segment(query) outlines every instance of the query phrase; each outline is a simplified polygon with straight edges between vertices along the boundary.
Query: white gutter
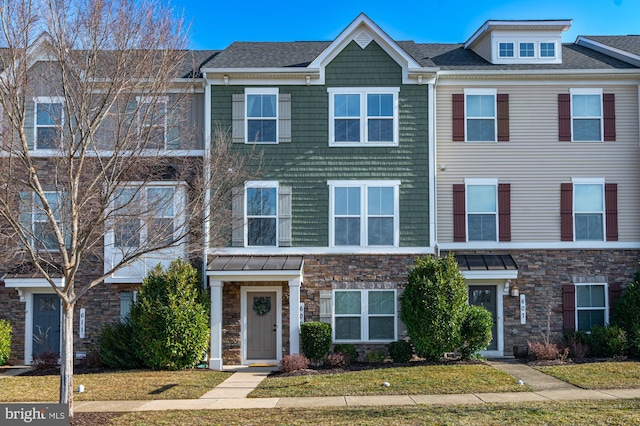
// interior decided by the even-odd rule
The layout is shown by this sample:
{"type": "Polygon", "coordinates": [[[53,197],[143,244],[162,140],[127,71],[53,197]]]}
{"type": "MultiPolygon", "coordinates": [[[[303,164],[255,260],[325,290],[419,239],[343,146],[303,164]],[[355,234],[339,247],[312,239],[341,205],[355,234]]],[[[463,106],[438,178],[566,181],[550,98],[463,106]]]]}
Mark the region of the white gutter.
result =
{"type": "Polygon", "coordinates": [[[428,158],[429,182],[429,246],[434,248],[437,240],[436,231],[436,220],[435,216],[436,212],[436,171],[435,166],[436,162],[435,139],[435,119],[436,115],[435,106],[435,92],[436,82],[428,84],[428,140],[429,158],[428,158]]]}
{"type": "MultiPolygon", "coordinates": [[[[210,204],[211,196],[210,190],[211,172],[210,168],[212,143],[211,138],[211,86],[205,76],[203,81],[204,87],[204,154],[203,181],[205,185],[203,221],[203,277],[206,277],[208,260],[208,251],[210,243],[210,220],[211,208],[210,204]]],[[[204,280],[203,285],[205,289],[208,281],[204,280]]]]}

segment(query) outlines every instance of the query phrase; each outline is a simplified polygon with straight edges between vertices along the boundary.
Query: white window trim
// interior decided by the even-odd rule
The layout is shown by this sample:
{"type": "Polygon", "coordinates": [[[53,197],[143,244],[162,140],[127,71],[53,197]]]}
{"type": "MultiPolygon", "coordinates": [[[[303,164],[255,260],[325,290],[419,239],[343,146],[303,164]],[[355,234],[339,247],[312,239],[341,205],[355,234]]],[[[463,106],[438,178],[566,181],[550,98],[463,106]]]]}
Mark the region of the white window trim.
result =
{"type": "Polygon", "coordinates": [[[497,89],[485,88],[480,89],[472,88],[465,88],[464,91],[465,100],[464,101],[464,111],[465,117],[464,122],[465,142],[472,143],[497,143],[498,122],[497,117],[497,89]],[[468,138],[469,133],[467,126],[468,120],[481,119],[488,119],[488,117],[484,117],[480,118],[477,117],[471,118],[467,116],[467,109],[468,105],[467,96],[471,95],[489,95],[493,96],[494,100],[494,141],[469,141],[468,138]]]}
{"type": "Polygon", "coordinates": [[[38,149],[38,128],[41,127],[46,128],[59,127],[61,134],[60,147],[62,144],[62,130],[65,123],[65,117],[64,110],[65,98],[60,96],[41,96],[33,98],[34,105],[33,114],[33,150],[46,151],[56,151],[56,149],[46,148],[38,149]],[[42,104],[40,103],[61,104],[61,121],[59,125],[55,126],[39,126],[37,120],[38,104],[42,104]]]}
{"type": "Polygon", "coordinates": [[[329,180],[327,183],[329,187],[329,247],[336,247],[345,248],[352,247],[399,247],[399,188],[401,184],[401,180],[329,180]],[[394,218],[393,222],[394,228],[394,232],[393,245],[385,246],[369,246],[367,241],[368,237],[368,230],[367,191],[368,187],[390,187],[394,188],[394,218]],[[361,209],[360,214],[360,245],[356,246],[339,246],[335,245],[335,218],[334,214],[335,200],[335,187],[353,187],[360,188],[360,205],[361,209]]]}
{"type": "Polygon", "coordinates": [[[498,190],[498,179],[492,178],[464,178],[465,186],[465,214],[466,236],[467,242],[478,243],[490,243],[499,241],[499,213],[498,190]],[[478,186],[480,185],[490,186],[488,185],[495,186],[495,194],[496,208],[495,212],[475,212],[472,214],[495,214],[496,238],[494,241],[475,241],[469,240],[470,227],[469,226],[469,216],[468,195],[469,193],[468,186],[478,186]]]}
{"type": "Polygon", "coordinates": [[[609,324],[609,311],[608,288],[608,283],[575,283],[575,330],[578,331],[578,311],[583,311],[604,310],[604,324],[605,326],[609,324]],[[578,286],[604,286],[604,308],[589,307],[579,308],[578,303],[578,286]]]}
{"type": "Polygon", "coordinates": [[[604,116],[603,93],[603,88],[572,88],[570,91],[570,101],[571,123],[571,142],[583,143],[604,142],[604,116]],[[599,95],[600,99],[600,117],[580,117],[574,118],[573,113],[573,95],[599,95]],[[574,119],[600,119],[600,139],[588,140],[581,140],[577,141],[573,138],[575,134],[574,129],[574,119]]]}
{"type": "MultiPolygon", "coordinates": [[[[167,123],[168,113],[168,104],[169,100],[168,96],[153,97],[149,96],[137,96],[135,101],[139,104],[144,103],[149,104],[153,103],[156,105],[163,103],[164,105],[164,113],[162,118],[163,134],[163,145],[161,149],[165,150],[166,148],[168,136],[168,127],[167,123]]],[[[138,108],[137,118],[138,122],[138,127],[141,131],[143,127],[152,127],[144,122],[144,117],[141,116],[142,110],[141,108],[138,108]]]]}
{"type": "Polygon", "coordinates": [[[517,43],[514,41],[498,41],[497,46],[497,57],[501,59],[512,59],[516,58],[517,52],[516,53],[517,43]],[[501,52],[501,45],[503,44],[511,44],[513,49],[513,54],[512,56],[502,55],[501,52]]]}
{"type": "Polygon", "coordinates": [[[517,57],[520,59],[535,59],[539,57],[539,47],[537,42],[525,40],[522,40],[517,42],[517,57]],[[521,55],[521,45],[524,44],[532,44],[533,46],[533,56],[525,56],[521,55]]]}
{"type": "Polygon", "coordinates": [[[244,124],[245,144],[249,144],[253,145],[260,144],[279,144],[279,124],[280,120],[279,101],[279,88],[245,88],[244,109],[243,113],[244,115],[244,124]],[[276,100],[275,105],[276,109],[275,118],[270,118],[248,117],[248,108],[249,103],[248,99],[249,95],[276,95],[276,100]],[[256,120],[275,120],[276,123],[275,128],[275,141],[271,142],[255,142],[249,140],[249,119],[256,120]]]}
{"type": "MultiPolygon", "coordinates": [[[[246,181],[244,187],[244,209],[243,213],[244,217],[244,246],[253,248],[260,247],[279,247],[279,197],[280,193],[278,181],[246,181]],[[276,201],[275,205],[276,211],[274,216],[276,224],[275,234],[275,245],[264,246],[252,245],[248,245],[248,229],[249,219],[247,213],[247,189],[254,189],[257,188],[276,188],[276,201]]],[[[265,216],[265,218],[270,218],[273,216],[265,216]]]]}
{"type": "Polygon", "coordinates": [[[573,229],[574,241],[606,241],[606,210],[605,187],[605,178],[572,178],[571,180],[573,184],[573,194],[572,205],[573,209],[572,213],[573,229]],[[577,240],[576,223],[576,214],[585,213],[598,213],[596,212],[581,212],[576,210],[575,193],[576,192],[575,185],[584,185],[587,184],[597,184],[602,186],[602,199],[603,203],[601,212],[602,216],[602,224],[603,240],[577,240]]]}
{"type": "Polygon", "coordinates": [[[400,87],[361,87],[353,88],[342,87],[338,88],[326,88],[329,95],[329,147],[336,147],[380,146],[399,146],[399,106],[398,95],[400,91],[400,87]],[[367,110],[367,94],[393,94],[393,141],[389,142],[368,142],[368,128],[367,121],[369,117],[367,110]],[[335,142],[335,135],[334,97],[334,96],[337,94],[358,94],[360,97],[360,142],[335,142]]]}
{"type": "Polygon", "coordinates": [[[510,33],[501,32],[501,34],[492,34],[492,49],[491,56],[494,64],[511,64],[524,63],[528,64],[539,63],[549,64],[562,62],[562,53],[560,49],[561,41],[561,37],[551,37],[546,34],[531,34],[526,32],[510,33]],[[520,56],[520,43],[534,43],[534,56],[520,56]],[[514,47],[514,56],[504,56],[500,55],[500,43],[513,43],[514,47]],[[541,43],[548,43],[554,45],[554,56],[541,56],[541,43]]]}
{"type": "MultiPolygon", "coordinates": [[[[44,214],[44,212],[37,210],[36,205],[40,202],[35,192],[31,192],[30,195],[31,219],[30,222],[32,235],[35,237],[36,233],[36,223],[43,223],[49,226],[49,221],[47,217],[42,221],[36,221],[36,215],[44,214]]],[[[51,248],[43,247],[45,248],[39,249],[43,241],[37,242],[34,237],[32,241],[32,246],[38,245],[38,251],[44,251],[58,254],[59,250],[58,246],[51,248]]],[[[63,191],[44,191],[45,198],[49,194],[55,194],[57,199],[56,202],[59,203],[65,199],[62,197],[63,191]]],[[[60,217],[57,222],[59,227],[63,226],[62,225],[60,217]]]]}
{"type": "Polygon", "coordinates": [[[553,59],[557,58],[558,53],[558,46],[556,42],[554,41],[540,41],[538,44],[538,54],[540,59],[553,59]],[[553,56],[542,56],[542,44],[549,44],[553,45],[553,56]]]}
{"type": "Polygon", "coordinates": [[[398,328],[398,302],[396,289],[334,289],[332,293],[332,339],[334,342],[347,343],[360,343],[364,342],[387,343],[397,340],[398,328]],[[393,316],[394,332],[393,339],[369,340],[369,328],[368,319],[371,317],[390,317],[390,314],[368,314],[368,296],[370,292],[393,292],[394,302],[394,312],[393,316]],[[336,327],[335,322],[336,316],[341,317],[359,317],[361,320],[361,339],[357,340],[351,339],[336,339],[335,334],[336,327]],[[360,315],[352,314],[335,314],[335,295],[339,292],[359,292],[361,295],[360,299],[361,305],[360,315]]]}

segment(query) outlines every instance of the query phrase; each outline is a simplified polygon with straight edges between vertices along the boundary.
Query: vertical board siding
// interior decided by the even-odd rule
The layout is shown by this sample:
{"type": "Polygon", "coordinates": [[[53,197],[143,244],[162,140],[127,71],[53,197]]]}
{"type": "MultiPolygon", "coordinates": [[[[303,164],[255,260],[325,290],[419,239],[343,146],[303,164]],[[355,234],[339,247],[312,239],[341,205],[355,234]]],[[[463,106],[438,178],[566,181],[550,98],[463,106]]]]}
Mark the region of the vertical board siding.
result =
{"type": "Polygon", "coordinates": [[[438,86],[436,98],[438,108],[436,120],[437,150],[437,164],[446,164],[447,169],[437,173],[438,240],[445,243],[454,241],[453,200],[453,185],[463,183],[465,178],[495,178],[511,184],[511,242],[561,242],[560,197],[559,191],[561,182],[571,182],[571,178],[604,178],[606,182],[618,184],[618,241],[640,241],[640,217],[637,213],[637,201],[640,197],[640,186],[638,108],[638,86],[630,84],[607,84],[603,91],[615,94],[616,124],[616,142],[559,142],[558,94],[567,93],[571,86],[557,84],[498,85],[498,93],[509,93],[509,115],[510,143],[453,142],[452,125],[453,108],[452,93],[461,94],[469,86],[444,84],[438,86]]]}
{"type": "Polygon", "coordinates": [[[561,233],[561,241],[573,241],[573,183],[561,183],[560,205],[561,233]]]}
{"type": "Polygon", "coordinates": [[[497,94],[497,113],[498,141],[501,142],[509,141],[509,95],[501,93],[502,94],[497,94]]]}
{"type": "Polygon", "coordinates": [[[565,94],[558,94],[558,117],[559,139],[561,141],[566,141],[570,142],[572,140],[571,125],[571,109],[570,94],[563,93],[565,94]]]}
{"type": "Polygon", "coordinates": [[[603,108],[604,130],[604,141],[616,141],[616,126],[615,103],[615,94],[611,93],[604,93],[603,96],[603,108]]]}
{"type": "Polygon", "coordinates": [[[453,214],[454,236],[454,242],[466,242],[466,199],[465,184],[453,184],[453,214]]]}
{"type": "Polygon", "coordinates": [[[563,321],[563,330],[575,330],[576,326],[575,319],[575,286],[571,284],[569,285],[562,285],[563,292],[562,297],[563,321]]]}
{"type": "Polygon", "coordinates": [[[618,206],[617,184],[613,183],[607,183],[605,186],[605,206],[606,228],[606,241],[618,241],[618,211],[617,204],[618,206]]]}
{"type": "Polygon", "coordinates": [[[452,112],[453,116],[452,120],[453,134],[453,141],[460,142],[465,142],[465,95],[461,93],[456,93],[452,95],[452,112]]]}
{"type": "Polygon", "coordinates": [[[503,242],[507,242],[511,241],[511,211],[510,184],[498,184],[498,193],[499,235],[499,241],[503,242]]]}

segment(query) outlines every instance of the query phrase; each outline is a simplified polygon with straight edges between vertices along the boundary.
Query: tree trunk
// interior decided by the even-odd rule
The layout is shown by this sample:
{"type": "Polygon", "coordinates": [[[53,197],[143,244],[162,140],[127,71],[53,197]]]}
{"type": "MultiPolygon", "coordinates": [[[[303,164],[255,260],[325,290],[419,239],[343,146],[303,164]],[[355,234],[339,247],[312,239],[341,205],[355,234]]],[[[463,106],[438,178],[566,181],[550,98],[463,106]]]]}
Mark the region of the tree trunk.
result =
{"type": "Polygon", "coordinates": [[[62,321],[62,341],[60,379],[60,403],[68,404],[69,412],[69,416],[73,417],[73,319],[75,302],[69,303],[62,301],[63,316],[62,321]]]}

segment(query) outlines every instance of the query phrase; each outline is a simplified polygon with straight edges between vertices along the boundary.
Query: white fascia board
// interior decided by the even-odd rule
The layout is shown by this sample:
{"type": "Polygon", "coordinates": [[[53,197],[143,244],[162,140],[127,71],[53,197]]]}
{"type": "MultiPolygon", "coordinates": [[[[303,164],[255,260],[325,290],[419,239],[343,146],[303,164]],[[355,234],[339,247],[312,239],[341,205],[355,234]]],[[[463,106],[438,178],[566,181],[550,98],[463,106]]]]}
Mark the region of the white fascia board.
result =
{"type": "Polygon", "coordinates": [[[283,270],[271,271],[267,270],[243,271],[208,271],[206,273],[209,278],[220,281],[241,281],[245,282],[250,281],[288,281],[302,278],[301,270],[283,270]]]}
{"type": "Polygon", "coordinates": [[[256,255],[262,256],[305,255],[390,255],[426,255],[435,253],[434,247],[247,247],[243,248],[237,247],[231,247],[223,248],[217,247],[207,249],[207,255],[214,256],[243,255],[243,256],[256,255]]]}
{"type": "Polygon", "coordinates": [[[502,279],[506,280],[518,278],[518,270],[488,270],[468,271],[464,270],[466,271],[461,271],[462,275],[465,280],[475,280],[498,279],[502,279]]]}
{"type": "Polygon", "coordinates": [[[446,70],[438,72],[438,78],[455,77],[484,77],[503,78],[525,76],[535,77],[540,76],[550,77],[557,76],[571,76],[575,77],[583,75],[587,75],[595,77],[599,75],[606,76],[627,76],[631,79],[640,77],[640,71],[636,69],[623,69],[619,70],[611,69],[590,69],[542,70],[493,70],[446,70]]]}
{"type": "MultiPolygon", "coordinates": [[[[120,157],[128,156],[147,157],[160,157],[164,158],[169,157],[195,157],[199,158],[204,156],[205,150],[151,150],[127,151],[123,151],[117,154],[120,157]]],[[[66,156],[66,153],[63,153],[59,150],[46,150],[37,150],[29,151],[30,157],[37,158],[45,158],[66,156]]],[[[99,151],[87,152],[84,156],[93,158],[96,157],[110,157],[114,155],[114,151],[104,150],[99,151]]],[[[6,152],[0,152],[0,158],[7,157],[10,155],[6,152]]]]}
{"type": "Polygon", "coordinates": [[[616,242],[594,241],[557,242],[547,242],[489,243],[482,244],[473,242],[469,243],[439,243],[440,250],[451,251],[491,250],[573,250],[577,249],[592,250],[609,250],[616,249],[620,250],[633,249],[640,249],[640,242],[616,242]]]}
{"type": "MultiPolygon", "coordinates": [[[[4,280],[6,288],[32,288],[51,287],[50,283],[44,278],[5,278],[4,280]]],[[[64,287],[65,283],[64,278],[52,278],[53,283],[60,288],[64,287]]]]}
{"type": "Polygon", "coordinates": [[[578,36],[575,42],[575,44],[586,47],[599,52],[615,58],[632,64],[636,66],[640,66],[640,56],[620,49],[615,48],[605,44],[592,40],[587,37],[582,36],[578,36]]]}
{"type": "Polygon", "coordinates": [[[290,67],[258,68],[202,68],[201,71],[206,78],[209,79],[214,75],[219,74],[235,74],[240,73],[245,74],[249,73],[262,74],[268,73],[285,74],[318,74],[320,70],[311,66],[306,67],[290,67]]]}
{"type": "Polygon", "coordinates": [[[512,27],[516,26],[527,27],[538,27],[542,28],[555,27],[556,30],[561,31],[566,31],[572,26],[572,20],[550,20],[538,21],[516,20],[512,21],[488,20],[463,44],[465,49],[469,48],[474,42],[480,38],[486,33],[495,30],[503,29],[505,27],[512,27]]]}

